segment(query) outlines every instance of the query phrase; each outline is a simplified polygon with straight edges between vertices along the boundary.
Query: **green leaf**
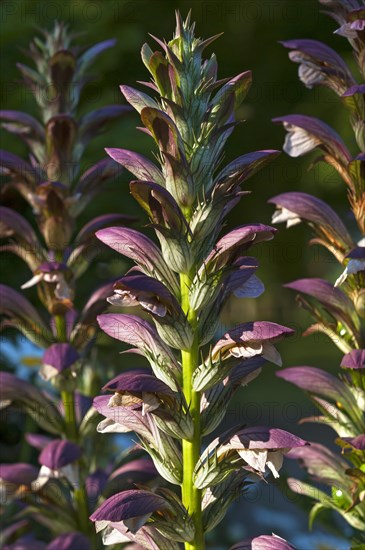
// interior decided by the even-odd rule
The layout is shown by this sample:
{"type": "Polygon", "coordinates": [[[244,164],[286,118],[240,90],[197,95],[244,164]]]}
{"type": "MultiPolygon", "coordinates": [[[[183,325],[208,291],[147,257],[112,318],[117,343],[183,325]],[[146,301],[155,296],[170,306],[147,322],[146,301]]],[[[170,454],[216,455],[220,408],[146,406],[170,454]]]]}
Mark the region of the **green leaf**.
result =
{"type": "Polygon", "coordinates": [[[120,86],[120,89],[128,103],[139,113],[141,113],[142,109],[148,107],[158,109],[159,105],[151,98],[146,94],[138,90],[128,86],[120,86]]]}
{"type": "Polygon", "coordinates": [[[308,520],[308,524],[309,530],[312,530],[313,525],[314,521],[316,518],[323,510],[330,509],[330,507],[321,503],[316,503],[312,508],[309,514],[308,520]]]}
{"type": "Polygon", "coordinates": [[[345,511],[338,507],[337,503],[332,500],[331,497],[319,489],[299,480],[290,477],[287,481],[291,490],[298,494],[307,496],[320,502],[318,502],[322,507],[326,507],[336,511],[353,527],[362,531],[365,530],[365,521],[359,517],[359,513],[355,508],[350,511],[345,511]]]}
{"type": "Polygon", "coordinates": [[[288,478],[287,483],[288,481],[289,488],[295,493],[309,497],[320,502],[322,504],[327,506],[330,501],[330,497],[323,491],[309,484],[294,478],[288,478]]]}

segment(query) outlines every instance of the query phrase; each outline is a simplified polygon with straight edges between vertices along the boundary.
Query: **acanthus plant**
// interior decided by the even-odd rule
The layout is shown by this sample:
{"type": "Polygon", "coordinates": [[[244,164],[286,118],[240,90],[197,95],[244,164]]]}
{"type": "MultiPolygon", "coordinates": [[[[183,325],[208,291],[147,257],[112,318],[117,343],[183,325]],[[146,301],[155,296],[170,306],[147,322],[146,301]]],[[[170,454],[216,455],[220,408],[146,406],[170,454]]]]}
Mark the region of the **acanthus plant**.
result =
{"type": "MultiPolygon", "coordinates": [[[[131,541],[150,550],[178,549],[183,542],[186,550],[204,550],[207,533],[223,519],[230,504],[254,482],[263,479],[270,472],[277,478],[285,454],[292,448],[302,448],[307,442],[283,430],[264,427],[236,426],[209,442],[209,436],[223,420],[232,396],[260,374],[265,361],[282,364],[275,343],[292,334],[292,330],[272,322],[243,322],[216,339],[220,312],[229,296],[258,297],[264,287],[255,274],[259,264],[255,258],[246,255],[253,244],[273,239],[275,228],[258,223],[241,226],[220,237],[227,215],[245,193],[240,185],[278,155],[277,151],[267,150],[244,154],[222,168],[225,144],[237,123],[235,113],[251,85],[251,71],[246,71],[231,79],[217,80],[217,62],[214,54],[207,60],[202,59],[203,51],[216,37],[204,41],[194,36],[194,24],[178,15],[174,38],[167,43],[155,38],[162,51],[153,51],[146,43],[142,48],[142,59],[153,79],[146,84],[153,92],[149,95],[128,86],[120,86],[124,97],[140,114],[144,132],[153,138],[158,148],[157,164],[138,153],[122,149],[106,149],[111,158],[131,172],[136,179],[130,182],[130,192],[146,212],[159,242],[159,246],[142,233],[130,228],[114,227],[97,231],[96,235],[105,244],[134,261],[136,265],[114,285],[114,293],[107,299],[113,307],[139,306],[145,315],[106,313],[98,317],[99,326],[110,336],[132,346],[131,352],[144,356],[151,368],[123,372],[103,388],[113,395],[102,395],[94,400],[94,407],[105,417],[98,426],[99,432],[135,432],[141,445],[149,454],[165,482],[153,491],[140,487],[119,493],[104,501],[91,517],[98,531],[103,531],[104,545],[131,541]]],[[[233,548],[293,548],[279,537],[264,536],[238,544],[233,548]]]]}
{"type": "Polygon", "coordinates": [[[311,511],[310,525],[319,512],[327,509],[336,510],[355,530],[353,548],[363,547],[365,527],[365,430],[364,422],[365,312],[365,145],[364,132],[365,105],[364,101],[365,85],[365,3],[355,0],[319,0],[340,26],[335,32],[350,42],[361,79],[359,84],[343,59],[329,46],[314,40],[289,40],[282,43],[290,50],[289,59],[299,64],[299,77],[306,87],[325,86],[333,91],[348,110],[357,150],[353,155],[335,130],[320,120],[312,117],[290,114],[273,120],[283,124],[287,132],[284,149],[291,157],[298,157],[314,150],[321,152],[317,161],[326,162],[336,170],[346,185],[354,229],[350,232],[336,212],[326,203],[311,195],[301,192],[282,193],[269,201],[277,206],[272,222],[286,222],[288,227],[304,220],[315,233],[311,242],[326,247],[340,264],[337,280],[331,282],[318,278],[297,280],[284,286],[298,292],[298,303],[313,315],[314,324],[306,330],[305,335],[320,331],[329,336],[343,354],[340,373],[335,375],[318,368],[303,366],[290,368],[276,374],[307,392],[322,414],[319,418],[309,419],[329,425],[337,434],[336,443],[342,448],[337,453],[318,443],[293,451],[290,455],[299,459],[313,480],[328,486],[330,491],[326,493],[315,486],[293,479],[288,481],[293,490],[317,500],[311,511]]]}
{"type": "MultiPolygon", "coordinates": [[[[29,445],[39,451],[39,467],[25,463],[4,464],[0,465],[0,480],[3,504],[2,537],[3,548],[72,549],[85,550],[100,547],[101,542],[88,518],[102,494],[110,495],[114,487],[127,486],[128,468],[114,470],[111,445],[98,446],[95,428],[96,411],[92,406],[92,398],[103,377],[94,346],[97,330],[96,315],[105,310],[105,300],[114,285],[111,281],[96,289],[79,312],[75,309],[82,293],[80,279],[100,249],[94,235],[95,230],[111,223],[129,224],[135,219],[122,213],[102,215],[81,226],[78,217],[105,185],[118,177],[123,170],[107,157],[80,174],[86,147],[108,121],[121,118],[131,110],[128,106],[110,105],[78,116],[78,107],[81,91],[90,78],[87,72],[100,54],[114,45],[114,40],[108,40],[87,48],[78,47],[64,24],[56,24],[53,31],[44,33],[44,41],[37,38],[31,44],[28,52],[35,64],[35,69],[19,64],[25,86],[33,92],[41,114],[41,120],[18,111],[0,111],[3,127],[23,140],[29,148],[29,161],[9,152],[1,151],[0,161],[6,180],[4,185],[18,191],[32,208],[37,229],[15,210],[5,207],[0,208],[1,223],[2,251],[16,254],[26,262],[32,276],[24,269],[23,293],[1,284],[1,299],[2,329],[14,328],[44,351],[39,372],[44,381],[39,387],[8,372],[1,372],[1,396],[2,414],[5,422],[17,411],[31,416],[34,427],[40,426],[41,433],[26,433],[24,445],[29,445]],[[27,299],[28,287],[35,285],[38,292],[35,306],[27,299]]],[[[140,469],[146,470],[140,478],[145,484],[158,476],[151,460],[141,459],[132,454],[135,460],[129,464],[137,477],[140,469]]]]}

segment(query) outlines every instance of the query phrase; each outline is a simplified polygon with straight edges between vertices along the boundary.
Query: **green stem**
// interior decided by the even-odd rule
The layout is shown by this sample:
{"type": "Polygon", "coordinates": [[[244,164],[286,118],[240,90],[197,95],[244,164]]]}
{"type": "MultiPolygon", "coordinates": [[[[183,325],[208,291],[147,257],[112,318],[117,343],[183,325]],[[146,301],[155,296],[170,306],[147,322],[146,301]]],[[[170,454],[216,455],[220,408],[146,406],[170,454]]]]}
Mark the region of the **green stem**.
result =
{"type": "MultiPolygon", "coordinates": [[[[86,535],[91,536],[92,548],[96,548],[95,534],[89,520],[89,507],[87,494],[84,483],[74,489],[74,500],[78,514],[80,528],[86,535]]],[[[66,437],[71,441],[75,442],[79,442],[79,436],[75,408],[75,395],[73,390],[65,389],[61,391],[61,397],[64,408],[66,437]]],[[[59,342],[67,342],[67,334],[65,318],[63,315],[55,315],[55,323],[59,342]]]]}
{"type": "Polygon", "coordinates": [[[199,359],[199,344],[197,336],[197,317],[195,311],[189,307],[189,289],[191,282],[190,276],[185,274],[180,274],[181,296],[181,305],[195,334],[194,340],[190,350],[182,350],[183,391],[193,421],[194,429],[194,433],[192,441],[182,440],[183,460],[183,468],[182,501],[194,521],[195,529],[195,535],[193,541],[185,544],[185,550],[204,550],[205,546],[201,507],[202,501],[202,496],[201,491],[194,486],[193,479],[193,472],[200,455],[201,443],[200,408],[200,392],[193,391],[192,386],[192,374],[198,365],[199,359]]]}
{"type": "Polygon", "coordinates": [[[76,506],[78,511],[79,517],[80,530],[91,537],[93,542],[94,542],[95,535],[93,527],[91,525],[89,518],[90,513],[89,510],[88,498],[87,495],[85,485],[81,485],[74,490],[74,498],[76,506]]]}
{"type": "Polygon", "coordinates": [[[54,320],[55,318],[55,323],[58,341],[61,342],[66,342],[67,340],[67,335],[66,324],[64,315],[55,315],[54,320]]]}
{"type": "Polygon", "coordinates": [[[65,419],[66,429],[66,435],[68,439],[72,441],[77,442],[78,438],[78,432],[76,419],[75,408],[74,392],[67,390],[61,390],[61,397],[64,408],[65,419]]]}
{"type": "MultiPolygon", "coordinates": [[[[72,441],[77,441],[78,437],[78,432],[75,411],[74,392],[66,389],[61,391],[61,398],[63,403],[64,409],[66,429],[66,436],[72,441]]],[[[67,335],[66,324],[64,315],[55,315],[55,322],[58,340],[61,342],[67,342],[67,335]]]]}

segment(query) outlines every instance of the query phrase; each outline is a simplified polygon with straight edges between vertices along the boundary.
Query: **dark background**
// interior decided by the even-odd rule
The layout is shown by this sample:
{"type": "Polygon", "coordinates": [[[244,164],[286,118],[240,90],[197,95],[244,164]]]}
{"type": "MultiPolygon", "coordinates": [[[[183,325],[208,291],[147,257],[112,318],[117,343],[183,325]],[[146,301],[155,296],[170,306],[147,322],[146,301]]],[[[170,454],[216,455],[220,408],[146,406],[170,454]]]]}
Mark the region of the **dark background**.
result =
{"type": "MultiPolygon", "coordinates": [[[[118,87],[122,83],[134,86],[137,80],[148,80],[148,74],[140,58],[140,49],[145,40],[153,47],[153,40],[148,33],[170,40],[174,27],[174,10],[179,9],[184,16],[191,7],[198,35],[205,38],[223,31],[224,35],[208,49],[217,53],[220,77],[233,76],[247,69],[253,70],[253,85],[241,112],[246,121],[233,134],[226,150],[226,161],[256,149],[281,149],[284,139],[284,129],[270,122],[273,117],[291,113],[301,113],[319,117],[334,127],[342,136],[353,153],[357,152],[346,113],[333,93],[325,89],[307,90],[297,79],[297,65],[290,62],[279,41],[292,38],[311,38],[323,40],[338,51],[352,65],[351,51],[345,39],[332,34],[337,24],[324,15],[316,0],[171,1],[165,0],[29,1],[1,2],[1,73],[3,78],[0,90],[3,109],[15,109],[37,114],[32,96],[19,86],[16,62],[28,62],[21,50],[26,47],[36,32],[35,27],[52,28],[55,19],[66,21],[75,32],[82,33],[78,41],[86,45],[115,36],[117,45],[100,56],[93,68],[94,78],[82,95],[81,113],[111,103],[124,103],[118,87]]],[[[300,334],[310,323],[309,315],[297,308],[293,292],[281,288],[282,284],[297,278],[316,276],[335,280],[342,269],[318,247],[307,247],[310,231],[302,225],[286,231],[282,225],[276,239],[252,252],[259,257],[261,266],[258,274],[265,284],[266,293],[257,300],[231,300],[221,320],[224,326],[255,319],[275,321],[297,329],[297,336],[280,345],[284,366],[311,365],[337,371],[341,354],[323,335],[301,338],[300,334]]],[[[346,222],[347,215],[346,190],[337,173],[324,164],[308,170],[316,154],[293,160],[283,153],[280,158],[244,185],[253,193],[243,199],[230,216],[229,227],[251,222],[270,223],[273,208],[266,200],[282,191],[297,190],[309,192],[329,202],[346,222]]],[[[296,426],[297,419],[314,413],[312,406],[299,391],[275,377],[275,367],[268,365],[258,379],[242,392],[230,411],[229,422],[268,423],[288,429],[309,439],[332,441],[331,430],[311,425],[296,426]]],[[[300,543],[299,532],[307,530],[304,516],[290,500],[263,487],[250,502],[242,500],[235,506],[229,528],[223,524],[229,542],[248,534],[273,531],[289,538],[305,550],[307,542],[300,543]],[[280,506],[288,515],[278,514],[280,506]]],[[[86,168],[105,156],[104,147],[123,147],[151,156],[152,141],[134,128],[140,124],[136,113],[115,123],[87,149],[83,162],[86,168]]],[[[125,175],[92,203],[85,214],[84,221],[104,212],[136,213],[145,220],[126,189],[129,176],[125,175]]],[[[98,267],[94,266],[83,280],[79,302],[83,303],[94,286],[112,274],[122,274],[124,266],[110,254],[98,267]]],[[[7,256],[3,259],[4,281],[17,288],[31,276],[20,262],[7,256]]],[[[16,139],[2,131],[1,147],[23,156],[27,153],[16,139]]],[[[105,354],[121,369],[125,367],[126,357],[118,355],[119,345],[108,340],[105,354]]],[[[24,202],[13,194],[4,196],[4,203],[21,211],[31,220],[31,216],[24,202]]],[[[213,542],[221,539],[214,533],[213,542]]],[[[327,547],[335,548],[333,540],[327,547]]],[[[315,547],[311,541],[306,548],[315,547]]]]}

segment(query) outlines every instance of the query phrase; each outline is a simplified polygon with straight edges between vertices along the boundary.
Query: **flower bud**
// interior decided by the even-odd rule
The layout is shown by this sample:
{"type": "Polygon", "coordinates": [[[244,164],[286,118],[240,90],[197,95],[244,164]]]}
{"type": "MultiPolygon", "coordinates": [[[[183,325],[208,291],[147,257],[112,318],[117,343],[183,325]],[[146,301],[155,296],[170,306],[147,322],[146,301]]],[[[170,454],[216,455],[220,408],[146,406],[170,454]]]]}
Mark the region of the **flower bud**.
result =
{"type": "Polygon", "coordinates": [[[38,186],[37,191],[32,198],[36,212],[40,217],[40,227],[47,245],[51,250],[62,251],[66,248],[69,243],[73,229],[73,221],[69,214],[69,210],[67,202],[67,188],[59,182],[45,182],[38,186]]]}
{"type": "Polygon", "coordinates": [[[48,157],[47,176],[52,181],[57,180],[67,185],[73,180],[73,151],[77,134],[77,126],[75,120],[71,117],[67,115],[57,115],[48,121],[46,127],[46,140],[48,157]]]}
{"type": "Polygon", "coordinates": [[[65,249],[69,243],[72,235],[72,227],[70,221],[59,217],[52,216],[45,220],[45,221],[42,225],[42,230],[44,238],[46,243],[49,248],[56,251],[60,251],[65,249]]]}

